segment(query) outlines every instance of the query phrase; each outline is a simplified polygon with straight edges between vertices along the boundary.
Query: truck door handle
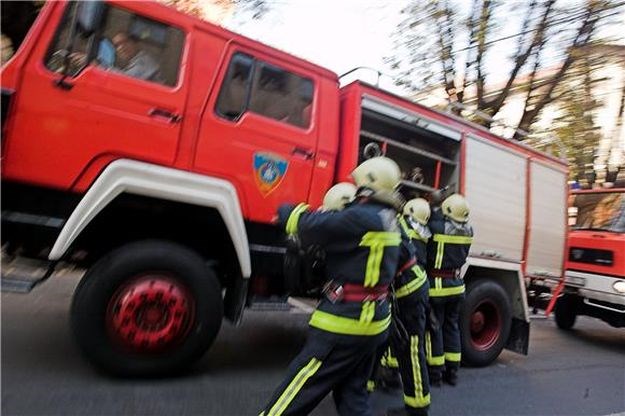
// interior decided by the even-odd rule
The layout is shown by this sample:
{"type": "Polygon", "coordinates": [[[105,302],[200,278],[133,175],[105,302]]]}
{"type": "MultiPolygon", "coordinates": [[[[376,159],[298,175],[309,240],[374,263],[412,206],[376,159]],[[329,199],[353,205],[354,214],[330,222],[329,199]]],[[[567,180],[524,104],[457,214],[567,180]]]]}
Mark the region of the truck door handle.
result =
{"type": "Polygon", "coordinates": [[[308,149],[301,148],[299,147],[295,147],[292,152],[292,155],[297,155],[302,156],[305,160],[309,160],[313,158],[314,154],[314,152],[308,149]]]}
{"type": "Polygon", "coordinates": [[[159,108],[153,108],[147,113],[151,117],[158,117],[166,119],[171,123],[179,123],[182,119],[182,117],[178,114],[176,114],[167,110],[159,108]]]}

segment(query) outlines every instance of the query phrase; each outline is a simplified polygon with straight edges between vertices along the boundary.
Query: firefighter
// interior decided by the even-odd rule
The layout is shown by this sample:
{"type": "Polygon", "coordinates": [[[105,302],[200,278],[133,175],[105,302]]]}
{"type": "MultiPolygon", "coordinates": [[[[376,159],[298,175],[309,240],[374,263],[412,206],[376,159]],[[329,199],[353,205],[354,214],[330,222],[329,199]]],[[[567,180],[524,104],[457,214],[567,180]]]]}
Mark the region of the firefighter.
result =
{"type": "Polygon", "coordinates": [[[427,225],[430,215],[430,208],[428,202],[420,197],[409,201],[404,205],[403,216],[398,216],[403,238],[400,265],[396,278],[393,284],[396,301],[392,312],[397,315],[406,332],[407,338],[391,337],[391,348],[398,361],[404,393],[404,408],[390,409],[387,415],[426,415],[430,404],[429,384],[424,344],[426,324],[426,317],[428,313],[428,292],[429,286],[425,268],[427,259],[426,254],[427,243],[431,235],[427,225]]]}
{"type": "Polygon", "coordinates": [[[431,385],[440,386],[442,380],[454,387],[457,383],[457,374],[461,359],[460,333],[458,324],[460,303],[464,296],[465,288],[464,282],[460,274],[460,269],[466,261],[474,232],[468,222],[469,216],[469,207],[464,197],[458,194],[452,194],[443,201],[440,208],[433,211],[428,225],[433,235],[428,245],[428,256],[427,270],[430,286],[429,293],[431,310],[438,323],[437,327],[426,335],[426,351],[431,385]]]}
{"type": "Polygon", "coordinates": [[[356,195],[357,189],[354,185],[348,182],[341,182],[331,187],[327,192],[326,191],[321,209],[324,211],[340,211],[353,201],[356,195]]]}
{"type": "Polygon", "coordinates": [[[390,312],[387,296],[388,287],[396,273],[401,238],[391,191],[400,183],[401,173],[395,162],[383,156],[366,160],[351,173],[359,191],[354,202],[341,211],[310,212],[305,204],[279,207],[278,217],[288,233],[296,233],[304,246],[316,244],[323,248],[326,254],[326,273],[329,281],[325,288],[323,297],[311,317],[309,333],[304,347],[290,365],[286,376],[260,415],[308,414],[331,390],[339,415],[372,415],[366,385],[376,350],[381,343],[385,342],[390,321],[390,312]]]}

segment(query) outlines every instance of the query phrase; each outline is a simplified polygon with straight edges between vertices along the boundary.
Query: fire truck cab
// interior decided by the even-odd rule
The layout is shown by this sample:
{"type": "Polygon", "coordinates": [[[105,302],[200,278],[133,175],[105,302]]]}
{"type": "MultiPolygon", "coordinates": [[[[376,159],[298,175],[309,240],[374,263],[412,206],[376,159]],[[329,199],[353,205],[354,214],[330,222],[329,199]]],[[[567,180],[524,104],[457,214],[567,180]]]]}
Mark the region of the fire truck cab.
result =
{"type": "Polygon", "coordinates": [[[473,365],[489,365],[505,348],[527,354],[530,322],[524,281],[535,275],[561,277],[566,229],[566,165],[562,160],[500,137],[463,119],[427,108],[358,81],[340,88],[337,75],[326,69],[156,3],[113,1],[100,2],[47,2],[14,57],[2,69],[2,204],[3,246],[7,258],[28,257],[46,262],[46,278],[66,263],[88,269],[74,293],[70,321],[77,341],[89,360],[110,372],[125,374],[164,373],[192,363],[211,346],[224,318],[240,323],[244,308],[311,292],[296,289],[283,273],[284,232],[272,222],[279,204],[305,202],[318,207],[328,187],[347,179],[354,166],[366,158],[382,153],[396,160],[403,172],[402,192],[408,197],[426,196],[441,188],[465,194],[471,207],[471,219],[476,235],[463,275],[468,286],[462,313],[463,361],[473,365]]]}
{"type": "Polygon", "coordinates": [[[556,322],[559,328],[567,330],[573,328],[578,314],[598,318],[615,327],[625,327],[625,188],[600,188],[596,189],[572,191],[569,198],[569,231],[564,293],[557,301],[555,312],[556,322]]]}

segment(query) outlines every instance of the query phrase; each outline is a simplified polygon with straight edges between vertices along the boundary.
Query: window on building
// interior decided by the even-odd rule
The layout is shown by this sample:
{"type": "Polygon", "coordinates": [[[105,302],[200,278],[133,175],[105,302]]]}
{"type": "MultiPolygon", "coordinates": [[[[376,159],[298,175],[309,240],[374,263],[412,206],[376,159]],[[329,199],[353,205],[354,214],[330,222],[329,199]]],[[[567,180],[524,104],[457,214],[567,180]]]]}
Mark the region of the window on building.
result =
{"type": "Polygon", "coordinates": [[[218,99],[216,110],[218,114],[231,120],[236,120],[244,113],[248,111],[293,125],[304,128],[310,125],[314,86],[312,80],[300,76],[273,65],[259,61],[255,61],[249,56],[242,54],[234,54],[218,99]]]}
{"type": "Polygon", "coordinates": [[[94,32],[85,37],[76,23],[73,28],[71,22],[76,22],[75,15],[82,2],[71,2],[68,8],[46,59],[46,65],[51,71],[62,72],[67,62],[69,66],[67,73],[73,76],[77,75],[86,65],[95,65],[103,69],[136,78],[169,86],[176,86],[180,65],[180,60],[184,44],[184,33],[178,29],[116,7],[106,6],[101,23],[94,32]]]}

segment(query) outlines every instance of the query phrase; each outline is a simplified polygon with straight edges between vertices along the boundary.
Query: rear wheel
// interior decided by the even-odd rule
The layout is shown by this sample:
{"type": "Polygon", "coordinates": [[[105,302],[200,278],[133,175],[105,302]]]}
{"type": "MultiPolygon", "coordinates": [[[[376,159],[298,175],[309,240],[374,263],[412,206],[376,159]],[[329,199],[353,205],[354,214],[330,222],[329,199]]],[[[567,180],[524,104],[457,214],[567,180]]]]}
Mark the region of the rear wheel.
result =
{"type": "Polygon", "coordinates": [[[460,321],[460,328],[462,339],[462,353],[463,363],[474,366],[484,366],[493,362],[500,354],[509,336],[511,325],[511,311],[509,298],[505,290],[497,283],[491,280],[479,280],[468,287],[467,293],[461,310],[460,321]]]}
{"type": "Polygon", "coordinates": [[[568,330],[572,329],[575,323],[577,315],[577,298],[573,295],[567,294],[563,294],[557,301],[555,311],[555,320],[558,327],[563,330],[568,330]]]}
{"type": "Polygon", "coordinates": [[[212,343],[218,333],[223,316],[223,308],[220,288],[216,277],[200,256],[180,245],[162,241],[144,241],[126,245],[112,252],[96,262],[83,278],[75,292],[71,310],[72,326],[78,343],[88,359],[101,369],[117,374],[130,375],[149,375],[167,373],[182,369],[200,357],[212,343]]]}

